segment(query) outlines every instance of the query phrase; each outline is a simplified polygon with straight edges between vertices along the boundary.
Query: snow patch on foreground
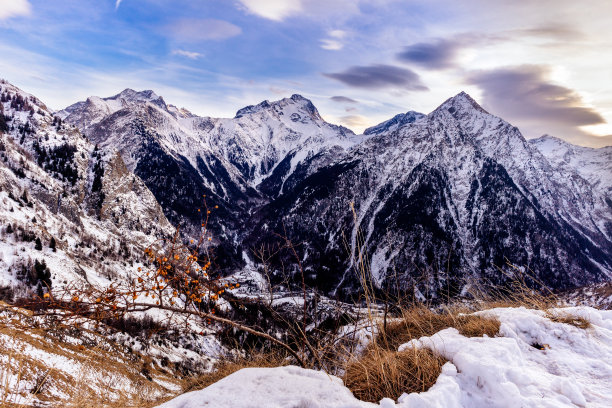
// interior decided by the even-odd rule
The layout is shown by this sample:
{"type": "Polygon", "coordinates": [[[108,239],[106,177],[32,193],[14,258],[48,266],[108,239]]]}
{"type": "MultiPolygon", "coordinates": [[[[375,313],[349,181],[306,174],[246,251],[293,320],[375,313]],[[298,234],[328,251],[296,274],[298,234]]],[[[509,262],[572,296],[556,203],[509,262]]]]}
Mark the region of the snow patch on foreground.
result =
{"type": "Polygon", "coordinates": [[[501,322],[499,337],[466,338],[453,328],[445,329],[430,337],[424,337],[401,346],[400,350],[411,346],[431,348],[449,360],[434,386],[426,392],[402,395],[397,402],[385,398],[379,405],[356,400],[339,378],[321,372],[293,367],[243,369],[202,390],[185,394],[160,406],[160,408],[240,407],[293,408],[337,408],[380,407],[384,408],[521,407],[612,407],[612,311],[602,311],[586,307],[558,309],[554,312],[587,318],[593,327],[583,329],[549,320],[542,311],[519,308],[498,308],[485,311],[479,314],[497,317],[501,322]]]}

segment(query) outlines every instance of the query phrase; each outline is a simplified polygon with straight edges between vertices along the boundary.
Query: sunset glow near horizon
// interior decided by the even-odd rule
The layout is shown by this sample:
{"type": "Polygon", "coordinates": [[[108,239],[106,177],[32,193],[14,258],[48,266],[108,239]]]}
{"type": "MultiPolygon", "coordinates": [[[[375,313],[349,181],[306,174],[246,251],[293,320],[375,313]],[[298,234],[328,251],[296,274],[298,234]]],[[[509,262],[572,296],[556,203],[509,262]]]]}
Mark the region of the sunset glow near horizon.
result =
{"type": "Polygon", "coordinates": [[[109,97],[128,87],[137,90],[152,89],[168,102],[203,116],[229,117],[243,106],[287,97],[296,92],[312,100],[326,120],[352,128],[356,132],[410,109],[428,114],[446,99],[462,91],[468,92],[486,109],[519,127],[528,139],[548,134],[585,146],[612,146],[612,37],[609,29],[612,1],[482,0],[451,1],[431,0],[209,0],[205,1],[121,0],[66,0],[51,2],[32,0],[0,0],[0,76],[41,99],[55,110],[93,95],[109,97]]]}

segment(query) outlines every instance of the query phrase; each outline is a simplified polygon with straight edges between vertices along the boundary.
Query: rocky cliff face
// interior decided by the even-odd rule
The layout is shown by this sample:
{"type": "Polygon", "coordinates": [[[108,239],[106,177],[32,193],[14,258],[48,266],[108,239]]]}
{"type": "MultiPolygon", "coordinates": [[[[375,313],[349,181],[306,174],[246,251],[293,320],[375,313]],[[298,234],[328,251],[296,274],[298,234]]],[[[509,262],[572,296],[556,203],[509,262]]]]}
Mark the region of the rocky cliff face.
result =
{"type": "MultiPolygon", "coordinates": [[[[242,268],[245,258],[251,263],[250,249],[275,240],[280,232],[295,242],[309,282],[331,293],[350,295],[357,286],[354,258],[361,251],[376,286],[413,290],[421,296],[453,295],[479,280],[496,285],[522,275],[532,282],[539,281],[554,288],[565,288],[608,279],[612,276],[612,217],[606,150],[592,149],[591,170],[577,169],[586,160],[580,147],[562,147],[570,153],[549,155],[542,142],[527,142],[517,128],[484,110],[464,92],[450,99],[428,115],[408,111],[359,135],[323,121],[311,102],[298,95],[241,109],[232,119],[202,118],[170,106],[151,91],[139,93],[127,90],[113,98],[88,100],[71,106],[62,113],[66,120],[81,127],[86,136],[104,151],[119,151],[129,170],[139,176],[155,196],[170,222],[188,224],[196,231],[200,220],[192,217],[202,195],[220,208],[213,218],[224,266],[229,271],[242,268]]],[[[296,261],[274,257],[272,268],[278,270],[296,261]]]]}
{"type": "Polygon", "coordinates": [[[516,128],[483,110],[467,94],[460,94],[447,101],[432,113],[388,132],[383,132],[353,149],[339,161],[323,168],[297,185],[293,192],[263,207],[255,217],[259,223],[254,230],[252,245],[270,238],[261,235],[258,229],[279,230],[283,222],[292,239],[301,242],[311,276],[330,290],[347,288],[347,293],[353,292],[355,280],[354,264],[345,252],[356,254],[360,247],[367,256],[367,264],[378,286],[407,288],[416,287],[422,293],[454,294],[477,279],[496,285],[515,277],[516,270],[506,265],[508,261],[519,267],[529,276],[555,288],[563,288],[605,279],[610,276],[612,247],[609,232],[599,226],[609,222],[611,214],[604,206],[605,200],[592,190],[588,181],[580,177],[568,181],[562,170],[550,164],[544,156],[527,142],[516,128]],[[349,203],[354,206],[355,214],[351,215],[349,203]],[[596,212],[600,217],[590,218],[596,212]]]}

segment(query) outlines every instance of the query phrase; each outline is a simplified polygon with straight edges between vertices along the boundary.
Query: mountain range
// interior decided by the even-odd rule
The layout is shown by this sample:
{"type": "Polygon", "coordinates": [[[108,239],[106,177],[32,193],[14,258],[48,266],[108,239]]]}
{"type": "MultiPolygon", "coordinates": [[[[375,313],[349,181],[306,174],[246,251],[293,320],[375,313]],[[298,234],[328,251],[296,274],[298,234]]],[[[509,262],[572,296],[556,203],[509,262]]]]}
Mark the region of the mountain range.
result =
{"type": "Polygon", "coordinates": [[[560,290],[608,280],[612,277],[612,147],[595,149],[572,145],[550,136],[526,141],[519,129],[485,110],[464,92],[452,97],[429,114],[407,111],[358,135],[346,128],[325,122],[310,100],[299,95],[273,102],[266,101],[240,109],[233,118],[201,117],[167,103],[152,91],[137,92],[129,89],[109,98],[92,97],[54,113],[40,101],[3,80],[0,91],[5,122],[0,163],[1,220],[14,232],[3,231],[1,261],[9,272],[2,276],[0,286],[15,285],[22,266],[33,253],[50,265],[54,284],[67,284],[74,279],[92,282],[129,277],[129,266],[141,261],[140,249],[172,233],[172,227],[180,226],[186,240],[200,232],[203,195],[213,212],[208,228],[213,232],[217,271],[228,275],[248,268],[270,271],[276,279],[303,271],[308,284],[330,294],[348,298],[359,290],[359,268],[368,271],[376,287],[410,292],[421,298],[453,296],[481,283],[497,285],[518,279],[560,290]],[[265,266],[255,255],[257,250],[289,239],[296,253],[270,255],[265,266]],[[15,237],[20,228],[30,236],[58,242],[56,251],[34,249],[34,242],[15,237]],[[99,256],[109,245],[116,249],[110,254],[99,256]]]}

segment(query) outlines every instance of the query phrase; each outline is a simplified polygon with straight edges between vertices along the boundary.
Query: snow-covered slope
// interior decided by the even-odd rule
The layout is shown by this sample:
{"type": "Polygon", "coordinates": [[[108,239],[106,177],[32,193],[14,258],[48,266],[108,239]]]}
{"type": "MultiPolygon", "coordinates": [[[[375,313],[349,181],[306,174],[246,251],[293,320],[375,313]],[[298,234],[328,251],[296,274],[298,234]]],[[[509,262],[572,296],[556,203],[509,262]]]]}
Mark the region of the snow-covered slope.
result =
{"type": "Polygon", "coordinates": [[[155,198],[138,177],[128,171],[120,156],[110,151],[102,152],[91,143],[74,127],[61,122],[39,100],[4,81],[0,81],[0,93],[3,97],[2,107],[10,130],[0,135],[0,275],[0,286],[7,287],[17,295],[24,295],[32,290],[44,291],[49,284],[52,290],[81,283],[107,284],[116,279],[129,279],[135,263],[144,259],[143,248],[172,233],[173,229],[155,198]],[[33,272],[35,264],[44,261],[50,273],[49,279],[33,272]]]}
{"type": "Polygon", "coordinates": [[[198,117],[169,105],[151,91],[136,92],[127,90],[114,97],[102,99],[93,97],[66,108],[62,113],[67,121],[80,127],[90,140],[104,150],[119,150],[130,171],[141,177],[163,207],[166,215],[176,225],[184,223],[196,230],[201,221],[195,210],[201,206],[201,198],[205,195],[210,204],[218,205],[219,209],[211,224],[218,237],[226,241],[234,241],[246,214],[268,198],[277,196],[286,188],[342,154],[361,139],[345,128],[325,123],[310,101],[298,95],[275,102],[264,101],[258,105],[244,108],[238,111],[235,118],[223,119],[198,117]],[[224,225],[218,223],[222,218],[224,225]]]}
{"type": "MultiPolygon", "coordinates": [[[[584,172],[568,174],[567,170],[524,139],[517,128],[482,109],[469,95],[461,92],[427,115],[409,111],[367,130],[367,135],[356,136],[347,129],[324,122],[311,102],[299,95],[273,102],[267,101],[240,109],[234,118],[219,119],[198,117],[167,104],[152,91],[136,92],[127,90],[109,99],[91,98],[63,111],[67,121],[77,124],[102,151],[118,150],[131,171],[139,176],[155,196],[171,223],[200,227],[198,212],[203,194],[211,204],[219,206],[211,225],[221,249],[225,269],[236,270],[244,265],[244,254],[274,239],[276,233],[287,233],[294,242],[303,242],[300,251],[311,283],[332,292],[345,286],[347,296],[356,288],[351,258],[361,245],[366,251],[375,283],[380,286],[416,287],[430,295],[458,293],[476,279],[495,284],[517,277],[507,261],[519,266],[529,276],[558,289],[609,279],[612,273],[612,214],[603,167],[606,155],[597,156],[598,181],[584,172]],[[354,203],[355,220],[349,204],[354,203]]],[[[292,259],[276,259],[278,269],[292,259]]]]}
{"type": "Polygon", "coordinates": [[[569,179],[525,140],[517,128],[484,110],[466,94],[462,93],[445,102],[430,114],[398,128],[372,136],[352,149],[343,157],[308,177],[290,193],[262,208],[255,219],[260,222],[249,245],[256,247],[270,237],[261,235],[260,230],[287,231],[295,242],[301,242],[308,270],[329,285],[329,289],[355,281],[353,264],[346,254],[345,242],[353,255],[360,247],[364,249],[375,283],[380,286],[416,287],[432,296],[457,293],[474,279],[496,284],[516,277],[516,270],[506,265],[509,261],[523,269],[525,279],[534,278],[552,287],[561,288],[609,279],[612,274],[612,210],[584,178],[569,179]],[[351,202],[355,209],[355,220],[349,206],[351,202]]]}
{"type": "Polygon", "coordinates": [[[404,125],[411,123],[415,121],[424,117],[425,115],[421,113],[413,111],[408,112],[399,114],[390,119],[372,127],[365,129],[364,135],[374,135],[389,132],[396,130],[404,125]]]}
{"type": "MultiPolygon", "coordinates": [[[[140,178],[131,172],[117,151],[101,149],[85,138],[75,126],[64,123],[39,100],[0,79],[0,113],[8,126],[0,128],[0,300],[12,304],[50,293],[57,299],[66,295],[65,289],[88,290],[90,285],[101,288],[132,283],[137,269],[147,264],[144,249],[172,237],[174,230],[155,197],[140,178]]],[[[137,351],[147,351],[147,360],[172,362],[174,368],[182,373],[202,371],[223,348],[212,334],[214,330],[199,322],[183,326],[179,331],[154,338],[158,347],[149,347],[150,336],[137,331],[110,336],[113,330],[103,325],[95,329],[85,323],[82,337],[79,330],[69,339],[63,339],[61,330],[50,336],[40,337],[45,322],[19,321],[29,312],[6,308],[4,303],[0,306],[3,330],[0,340],[0,377],[14,385],[0,391],[1,402],[18,401],[27,405],[39,405],[39,395],[30,392],[40,379],[48,375],[52,395],[60,405],[76,395],[76,391],[64,388],[88,381],[81,391],[102,390],[112,381],[122,382],[120,394],[132,385],[146,380],[139,371],[137,351]],[[125,369],[124,358],[129,359],[129,370],[138,369],[127,376],[114,376],[101,356],[107,348],[97,348],[107,343],[95,339],[102,335],[117,347],[131,352],[110,364],[125,369]],[[102,364],[91,364],[92,357],[85,349],[96,344],[96,358],[102,364]]],[[[161,313],[146,312],[128,316],[137,325],[145,315],[157,321],[169,317],[161,313]]],[[[150,389],[174,389],[178,386],[165,382],[150,389]]]]}
{"type": "Polygon", "coordinates": [[[612,372],[612,312],[582,307],[554,310],[559,314],[584,317],[591,323],[591,328],[584,329],[550,320],[540,311],[518,308],[501,308],[484,311],[479,313],[497,317],[501,322],[500,334],[495,337],[464,337],[454,328],[445,329],[430,337],[424,337],[400,346],[400,350],[412,347],[429,348],[448,360],[436,382],[429,390],[419,393],[404,394],[396,401],[386,398],[375,404],[357,400],[338,378],[321,372],[293,367],[243,369],[202,390],[184,394],[160,406],[160,408],[201,408],[211,406],[222,408],[266,407],[271,408],[300,407],[335,408],[361,407],[402,408],[581,407],[603,408],[611,406],[610,379],[612,372]]]}
{"type": "Polygon", "coordinates": [[[546,135],[539,138],[530,140],[529,143],[536,147],[548,160],[552,165],[574,177],[573,173],[577,173],[581,177],[588,181],[594,189],[612,199],[612,146],[597,148],[592,148],[573,145],[562,140],[551,136],[546,135]]]}

